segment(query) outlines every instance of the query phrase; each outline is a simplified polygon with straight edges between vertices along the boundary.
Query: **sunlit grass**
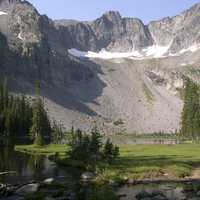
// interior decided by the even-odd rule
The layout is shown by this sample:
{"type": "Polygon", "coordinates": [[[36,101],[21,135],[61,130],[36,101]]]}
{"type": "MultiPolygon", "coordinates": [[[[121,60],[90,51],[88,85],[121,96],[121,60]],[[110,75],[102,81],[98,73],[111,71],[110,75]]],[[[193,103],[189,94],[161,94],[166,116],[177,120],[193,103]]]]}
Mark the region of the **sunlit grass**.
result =
{"type": "MultiPolygon", "coordinates": [[[[136,180],[141,179],[150,179],[163,178],[170,179],[183,178],[191,175],[194,168],[196,167],[200,167],[200,144],[180,144],[178,145],[128,145],[120,146],[120,157],[111,165],[106,167],[99,175],[96,180],[101,182],[105,182],[112,179],[115,180],[132,179],[136,180]]],[[[56,152],[63,156],[67,156],[67,151],[70,149],[65,145],[50,145],[43,147],[37,147],[33,145],[25,145],[21,146],[16,146],[16,150],[34,153],[45,154],[55,154],[56,152]]]]}
{"type": "Polygon", "coordinates": [[[42,147],[34,145],[21,145],[15,146],[15,150],[17,151],[29,153],[34,154],[45,154],[52,155],[50,154],[60,153],[58,154],[62,155],[66,154],[69,149],[70,148],[66,145],[50,144],[51,145],[42,146],[42,147]]]}

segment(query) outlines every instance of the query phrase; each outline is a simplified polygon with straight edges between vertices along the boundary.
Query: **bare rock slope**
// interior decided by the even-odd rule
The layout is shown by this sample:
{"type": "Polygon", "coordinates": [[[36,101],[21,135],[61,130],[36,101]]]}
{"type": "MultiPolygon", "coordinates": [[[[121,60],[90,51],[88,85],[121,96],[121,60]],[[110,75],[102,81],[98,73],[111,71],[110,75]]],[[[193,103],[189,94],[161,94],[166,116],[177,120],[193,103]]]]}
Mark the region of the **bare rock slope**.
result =
{"type": "Polygon", "coordinates": [[[60,20],[54,21],[39,13],[29,2],[20,0],[0,0],[0,76],[9,78],[13,91],[33,95],[35,81],[39,79],[42,84],[42,95],[44,96],[47,109],[50,116],[60,122],[68,129],[73,125],[86,131],[96,124],[104,133],[125,132],[131,133],[138,132],[142,133],[165,132],[174,132],[179,129],[181,112],[183,104],[180,94],[183,87],[183,75],[188,76],[199,83],[200,39],[200,4],[196,4],[190,9],[172,18],[167,18],[144,25],[142,21],[136,18],[123,18],[118,12],[110,11],[92,22],[82,22],[71,20],[60,20]],[[109,58],[94,56],[104,49],[109,53],[109,58]],[[70,53],[69,49],[75,49],[81,51],[81,57],[70,53]],[[137,56],[128,56],[126,54],[137,52],[137,56]]]}

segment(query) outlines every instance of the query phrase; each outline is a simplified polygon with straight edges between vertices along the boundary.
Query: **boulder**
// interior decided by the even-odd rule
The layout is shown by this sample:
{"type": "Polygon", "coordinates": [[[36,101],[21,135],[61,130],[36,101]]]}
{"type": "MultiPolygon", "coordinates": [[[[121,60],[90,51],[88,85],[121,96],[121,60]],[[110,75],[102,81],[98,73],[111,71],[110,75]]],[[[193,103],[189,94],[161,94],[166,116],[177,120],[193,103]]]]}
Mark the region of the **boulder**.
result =
{"type": "Polygon", "coordinates": [[[48,185],[52,184],[55,180],[54,178],[48,178],[44,180],[43,183],[48,185]]]}
{"type": "Polygon", "coordinates": [[[200,197],[200,191],[199,191],[195,194],[198,194],[196,195],[200,197]]]}
{"type": "Polygon", "coordinates": [[[7,197],[12,195],[14,191],[14,189],[11,185],[1,184],[0,185],[0,198],[2,196],[3,197],[7,197]]]}
{"type": "Polygon", "coordinates": [[[33,184],[28,184],[23,186],[20,188],[16,190],[16,194],[21,194],[34,193],[38,191],[39,185],[38,183],[31,183],[33,184]]]}
{"type": "Polygon", "coordinates": [[[86,172],[81,175],[82,180],[90,180],[94,178],[95,176],[95,174],[91,172],[86,172]]]}
{"type": "Polygon", "coordinates": [[[147,192],[145,191],[143,191],[139,193],[136,195],[136,198],[137,200],[141,200],[145,199],[150,198],[151,195],[147,192]]]}

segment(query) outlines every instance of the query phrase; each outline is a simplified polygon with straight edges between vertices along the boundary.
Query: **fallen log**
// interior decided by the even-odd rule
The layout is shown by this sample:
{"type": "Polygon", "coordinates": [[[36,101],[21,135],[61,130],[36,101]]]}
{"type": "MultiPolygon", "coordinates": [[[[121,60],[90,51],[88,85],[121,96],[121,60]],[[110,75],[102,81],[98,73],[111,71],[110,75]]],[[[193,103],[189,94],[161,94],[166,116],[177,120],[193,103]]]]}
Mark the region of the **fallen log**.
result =
{"type": "Polygon", "coordinates": [[[3,175],[13,174],[17,174],[17,172],[15,171],[10,171],[6,172],[0,172],[0,176],[3,175]]]}

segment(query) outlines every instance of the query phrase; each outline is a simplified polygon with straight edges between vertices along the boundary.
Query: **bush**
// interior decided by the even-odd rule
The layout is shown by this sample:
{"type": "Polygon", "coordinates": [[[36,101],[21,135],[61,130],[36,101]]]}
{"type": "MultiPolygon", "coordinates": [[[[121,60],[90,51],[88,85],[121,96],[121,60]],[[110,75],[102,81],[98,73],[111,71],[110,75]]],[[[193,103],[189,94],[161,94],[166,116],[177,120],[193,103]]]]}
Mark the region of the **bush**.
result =
{"type": "Polygon", "coordinates": [[[108,139],[105,144],[103,150],[103,156],[106,160],[109,164],[110,163],[114,160],[119,156],[119,147],[113,145],[113,143],[109,140],[111,139],[108,139]]]}
{"type": "Polygon", "coordinates": [[[35,137],[34,144],[38,146],[44,146],[45,145],[44,138],[43,139],[41,134],[39,134],[39,135],[35,137]]]}
{"type": "Polygon", "coordinates": [[[107,140],[105,144],[102,143],[102,137],[101,135],[95,127],[91,132],[91,134],[84,134],[81,130],[73,131],[71,133],[71,138],[69,144],[70,148],[69,155],[70,159],[84,162],[86,166],[92,166],[94,170],[99,161],[100,162],[105,162],[109,163],[109,164],[119,156],[119,149],[116,145],[115,147],[110,140],[107,140]]]}

